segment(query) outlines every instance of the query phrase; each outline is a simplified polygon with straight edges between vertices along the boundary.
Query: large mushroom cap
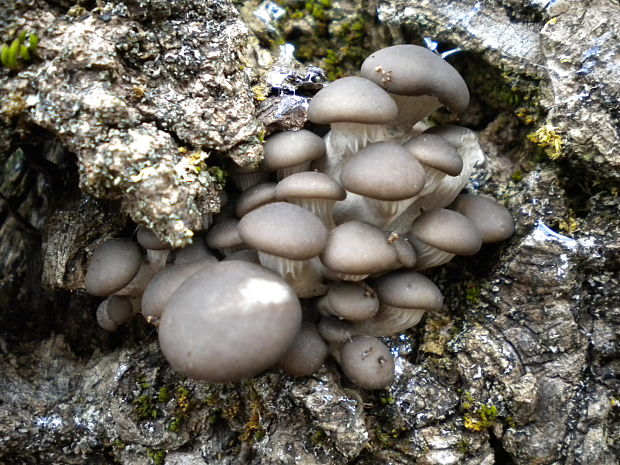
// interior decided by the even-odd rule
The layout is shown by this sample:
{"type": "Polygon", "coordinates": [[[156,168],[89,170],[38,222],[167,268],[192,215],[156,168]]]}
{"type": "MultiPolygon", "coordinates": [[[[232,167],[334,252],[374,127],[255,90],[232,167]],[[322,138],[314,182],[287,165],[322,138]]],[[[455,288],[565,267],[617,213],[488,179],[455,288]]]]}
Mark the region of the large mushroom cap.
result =
{"type": "Polygon", "coordinates": [[[84,281],[84,286],[89,293],[96,296],[106,296],[110,295],[126,286],[134,277],[140,268],[142,261],[140,251],[138,245],[133,241],[126,239],[110,239],[103,243],[96,249],[91,257],[86,273],[84,281]]]}
{"type": "Polygon", "coordinates": [[[159,339],[162,351],[166,359],[175,370],[193,379],[220,383],[237,381],[257,374],[274,365],[285,353],[298,333],[301,322],[301,310],[299,302],[292,289],[277,275],[259,265],[238,261],[219,262],[192,275],[175,291],[164,310],[159,330],[159,339]]]}
{"type": "Polygon", "coordinates": [[[389,269],[397,262],[398,258],[396,250],[386,239],[383,231],[375,226],[361,221],[354,220],[339,225],[330,232],[326,247],[321,255],[321,259],[325,266],[337,273],[353,275],[360,275],[378,273],[389,269]]]}
{"type": "Polygon", "coordinates": [[[403,147],[407,150],[422,164],[438,170],[451,176],[456,176],[460,174],[463,168],[463,161],[457,150],[447,141],[438,135],[424,133],[409,140],[403,147]]]}
{"type": "Polygon", "coordinates": [[[396,119],[398,111],[395,102],[381,87],[365,78],[351,76],[338,79],[322,89],[312,98],[307,110],[307,116],[310,121],[319,124],[326,124],[338,122],[346,122],[368,124],[386,124],[396,119]]]}
{"type": "Polygon", "coordinates": [[[372,53],[363,63],[361,69],[362,76],[380,85],[389,92],[401,95],[416,96],[425,95],[437,97],[441,103],[453,112],[461,112],[465,110],[469,102],[469,94],[466,83],[457,71],[442,58],[426,48],[419,46],[407,44],[388,47],[372,53]]]}
{"type": "Polygon", "coordinates": [[[381,389],[390,385],[394,378],[395,374],[395,366],[393,357],[387,347],[380,340],[373,337],[363,336],[359,336],[344,344],[341,351],[340,358],[340,363],[344,373],[351,380],[361,386],[368,389],[381,389]]]}
{"type": "Polygon", "coordinates": [[[433,282],[423,275],[414,271],[406,270],[400,270],[385,275],[378,279],[377,284],[377,293],[382,304],[395,307],[420,309],[427,310],[440,310],[443,304],[443,298],[441,292],[433,282]]]}
{"type": "Polygon", "coordinates": [[[509,212],[505,207],[494,200],[484,197],[468,194],[463,194],[458,196],[454,203],[450,207],[473,221],[481,235],[483,243],[488,243],[501,241],[507,239],[513,235],[515,227],[514,221],[509,212]]]}
{"type": "Polygon", "coordinates": [[[326,148],[325,143],[322,138],[308,130],[303,129],[296,131],[287,131],[278,133],[270,137],[265,141],[264,148],[264,157],[262,165],[267,171],[274,171],[314,160],[324,155],[326,148]]]}
{"type": "Polygon", "coordinates": [[[248,213],[240,220],[238,228],[241,238],[251,247],[266,253],[295,260],[306,260],[318,255],[324,248],[327,238],[327,230],[319,218],[307,210],[295,205],[282,202],[275,202],[260,207],[248,213]]]}
{"type": "Polygon", "coordinates": [[[378,142],[369,145],[352,156],[344,166],[341,176],[341,182],[348,191],[375,199],[392,201],[405,199],[413,197],[423,188],[425,181],[424,169],[419,162],[412,157],[406,149],[394,142],[378,142]]]}

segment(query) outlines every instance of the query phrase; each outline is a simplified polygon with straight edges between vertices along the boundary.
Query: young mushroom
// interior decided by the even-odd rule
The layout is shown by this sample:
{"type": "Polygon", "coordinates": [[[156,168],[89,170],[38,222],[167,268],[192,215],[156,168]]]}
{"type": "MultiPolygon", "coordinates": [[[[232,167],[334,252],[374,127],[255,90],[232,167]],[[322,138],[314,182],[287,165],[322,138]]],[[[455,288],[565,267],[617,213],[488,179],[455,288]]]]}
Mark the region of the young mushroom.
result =
{"type": "Polygon", "coordinates": [[[347,194],[343,187],[337,182],[330,177],[323,173],[306,171],[290,175],[278,183],[276,187],[276,199],[298,205],[310,211],[322,220],[327,229],[333,229],[335,225],[333,217],[333,212],[336,202],[344,200],[347,194]]]}
{"type": "Polygon", "coordinates": [[[417,272],[408,270],[399,270],[385,275],[379,278],[376,285],[378,297],[381,304],[379,311],[373,318],[355,324],[355,330],[357,334],[379,337],[388,336],[402,331],[416,325],[427,311],[437,311],[441,309],[443,304],[443,297],[436,285],[429,279],[417,272]]]}
{"type": "Polygon", "coordinates": [[[316,326],[307,322],[303,322],[300,330],[295,339],[283,357],[276,366],[281,369],[289,375],[298,377],[311,375],[319,369],[329,354],[329,349],[327,343],[322,339],[316,326]]]}
{"type": "Polygon", "coordinates": [[[507,209],[496,201],[492,199],[480,196],[469,194],[460,194],[450,208],[462,214],[468,218],[473,222],[480,233],[483,244],[502,241],[509,238],[513,235],[515,227],[514,221],[507,209]]]}
{"type": "Polygon", "coordinates": [[[331,130],[325,138],[327,152],[323,172],[335,179],[339,179],[340,167],[348,158],[351,154],[358,151],[369,143],[384,139],[386,135],[385,126],[396,118],[398,110],[394,101],[382,88],[367,79],[359,77],[344,77],[333,82],[318,92],[310,101],[307,112],[308,119],[312,122],[319,124],[330,124],[331,130]]]}
{"type": "Polygon", "coordinates": [[[84,285],[88,293],[97,296],[108,296],[120,290],[124,287],[135,277],[139,270],[142,263],[142,259],[138,245],[134,242],[128,239],[109,239],[96,248],[91,257],[84,280],[84,285]]]}
{"type": "Polygon", "coordinates": [[[346,190],[358,195],[336,205],[335,214],[338,222],[355,218],[363,220],[381,228],[386,227],[406,209],[425,185],[425,172],[422,166],[408,151],[398,144],[393,142],[378,142],[369,145],[353,155],[343,166],[340,178],[342,184],[346,190]]]}
{"type": "Polygon", "coordinates": [[[420,270],[441,265],[449,261],[456,255],[473,255],[479,251],[482,243],[481,237],[475,225],[471,220],[457,212],[445,209],[438,209],[420,215],[413,224],[408,238],[416,250],[417,256],[417,261],[414,268],[420,270]]]}
{"type": "Polygon", "coordinates": [[[373,337],[363,336],[358,336],[343,345],[340,354],[340,364],[345,375],[352,381],[362,387],[368,389],[383,389],[392,383],[395,375],[395,366],[393,357],[388,348],[380,340],[373,337]]]}
{"type": "Polygon", "coordinates": [[[319,218],[307,210],[299,206],[283,202],[277,202],[264,205],[248,213],[240,220],[238,229],[240,236],[247,245],[258,250],[259,258],[262,265],[275,271],[287,281],[295,290],[300,297],[310,297],[324,294],[327,289],[321,282],[321,268],[317,256],[324,249],[327,238],[327,230],[319,218]]]}
{"type": "Polygon", "coordinates": [[[317,135],[305,129],[295,131],[287,131],[278,133],[270,137],[265,141],[264,148],[264,158],[262,164],[263,168],[268,171],[277,171],[277,179],[281,180],[292,174],[308,170],[311,162],[321,157],[325,154],[326,149],[324,140],[317,135]]]}

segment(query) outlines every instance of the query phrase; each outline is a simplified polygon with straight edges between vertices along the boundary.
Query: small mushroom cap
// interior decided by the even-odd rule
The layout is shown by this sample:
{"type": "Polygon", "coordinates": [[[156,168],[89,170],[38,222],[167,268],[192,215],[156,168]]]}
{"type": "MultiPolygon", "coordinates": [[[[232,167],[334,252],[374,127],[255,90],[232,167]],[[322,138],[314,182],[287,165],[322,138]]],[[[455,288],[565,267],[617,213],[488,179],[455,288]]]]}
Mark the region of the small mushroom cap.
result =
{"type": "Polygon", "coordinates": [[[331,285],[327,294],[327,299],[332,313],[341,318],[351,321],[361,321],[372,317],[379,311],[379,300],[375,292],[368,286],[362,283],[344,282],[340,282],[331,285]]]}
{"type": "Polygon", "coordinates": [[[422,190],[425,182],[425,172],[421,164],[410,155],[408,151],[398,144],[393,142],[377,142],[367,146],[352,156],[344,165],[341,175],[341,182],[348,191],[375,199],[391,201],[402,200],[413,197],[422,190]]]}
{"type": "Polygon", "coordinates": [[[474,223],[469,219],[463,215],[454,211],[445,209],[439,209],[424,213],[417,218],[412,225],[411,232],[416,238],[429,245],[446,252],[457,255],[473,255],[479,251],[482,243],[480,234],[474,223]]]}
{"type": "Polygon", "coordinates": [[[243,245],[243,241],[240,236],[238,230],[239,220],[235,218],[224,218],[209,230],[206,236],[206,242],[207,246],[213,249],[223,250],[237,248],[243,245]]]}
{"type": "Polygon", "coordinates": [[[351,340],[356,335],[353,323],[328,316],[321,318],[318,327],[319,332],[322,338],[328,342],[333,343],[343,343],[351,340]]]}
{"type": "Polygon", "coordinates": [[[155,317],[160,318],[165,306],[172,295],[181,284],[190,276],[200,270],[210,265],[217,263],[217,260],[206,259],[168,266],[154,276],[146,287],[142,296],[141,307],[141,311],[145,317],[155,317]]]}
{"type": "Polygon", "coordinates": [[[415,250],[409,241],[405,236],[395,232],[386,231],[384,234],[388,242],[394,246],[398,257],[398,262],[402,267],[410,268],[415,265],[417,258],[415,250]]]}
{"type": "Polygon", "coordinates": [[[377,293],[381,303],[393,307],[422,309],[426,310],[435,311],[442,309],[443,299],[441,292],[433,282],[423,275],[414,271],[406,270],[401,270],[389,273],[379,278],[377,282],[377,293]]]}
{"type": "Polygon", "coordinates": [[[383,389],[391,384],[395,375],[395,366],[393,357],[388,348],[380,340],[373,337],[365,336],[359,336],[349,342],[345,343],[341,350],[340,363],[344,373],[349,379],[364,388],[371,389],[383,389]]]}
{"type": "Polygon", "coordinates": [[[456,149],[460,148],[462,144],[465,137],[474,132],[469,129],[461,126],[453,125],[445,124],[447,125],[440,125],[429,128],[425,130],[423,134],[429,134],[436,135],[441,137],[449,143],[456,149]]]}
{"type": "Polygon", "coordinates": [[[207,259],[205,260],[218,261],[218,260],[207,248],[204,237],[200,237],[194,236],[192,244],[180,249],[175,249],[173,253],[174,264],[180,264],[207,259]]]}
{"type": "Polygon", "coordinates": [[[253,186],[242,193],[236,203],[235,208],[236,215],[241,218],[249,212],[263,205],[276,201],[276,183],[268,182],[270,183],[263,183],[253,186]]]}
{"type": "Polygon", "coordinates": [[[151,230],[144,227],[140,226],[137,231],[137,241],[143,248],[153,250],[163,250],[170,249],[169,245],[159,239],[151,230]]]}
{"type": "Polygon", "coordinates": [[[249,246],[263,252],[270,254],[295,260],[307,260],[317,255],[324,249],[327,238],[327,230],[319,218],[307,210],[295,205],[282,202],[275,202],[260,207],[248,213],[240,220],[238,229],[241,237],[249,246]]]}
{"type": "Polygon", "coordinates": [[[115,296],[113,295],[101,302],[97,309],[96,316],[99,325],[105,330],[111,332],[116,331],[119,325],[124,323],[132,317],[133,313],[133,309],[130,298],[123,296],[115,296]]]}
{"type": "Polygon", "coordinates": [[[242,249],[231,253],[224,258],[223,261],[237,260],[250,262],[260,264],[260,260],[257,251],[253,249],[242,249]]]}
{"type": "Polygon", "coordinates": [[[137,273],[142,262],[140,251],[138,245],[133,241],[126,239],[110,239],[101,244],[94,252],[89,263],[84,280],[84,284],[87,291],[91,294],[97,296],[108,296],[121,289],[131,281],[137,273]]]}
{"type": "Polygon", "coordinates": [[[292,344],[287,351],[282,359],[278,362],[277,366],[291,376],[307,376],[313,374],[321,367],[329,353],[329,348],[326,343],[321,337],[317,328],[314,324],[303,322],[300,330],[292,344]]]}
{"type": "Polygon", "coordinates": [[[303,129],[296,131],[287,131],[278,133],[270,137],[265,141],[264,148],[264,157],[262,165],[267,171],[274,171],[317,159],[324,155],[326,150],[325,142],[322,138],[308,130],[303,129]]]}
{"type": "Polygon", "coordinates": [[[113,296],[106,298],[107,305],[106,306],[107,314],[111,320],[120,325],[128,321],[133,315],[133,307],[130,298],[125,296],[113,296]]]}
{"type": "Polygon", "coordinates": [[[357,275],[378,273],[390,269],[398,260],[397,252],[384,236],[384,232],[375,226],[361,221],[353,220],[342,224],[331,230],[325,248],[321,256],[321,260],[325,266],[338,273],[357,275]]]}
{"type": "Polygon", "coordinates": [[[306,171],[290,175],[278,183],[276,187],[276,196],[278,200],[284,200],[294,198],[308,198],[325,199],[338,201],[346,199],[346,192],[343,187],[329,176],[320,172],[306,171]]]}
{"type": "Polygon", "coordinates": [[[403,147],[409,151],[421,164],[434,168],[451,176],[456,176],[460,174],[463,168],[463,161],[457,150],[448,141],[437,135],[424,133],[409,140],[403,147]]]}
{"type": "Polygon", "coordinates": [[[301,321],[301,309],[298,299],[289,285],[274,273],[256,264],[238,261],[227,261],[202,269],[185,280],[173,294],[163,312],[159,330],[159,339],[162,352],[165,358],[176,371],[193,379],[217,383],[234,382],[257,374],[273,366],[281,359],[293,342],[300,329],[301,321]]]}
{"type": "Polygon", "coordinates": [[[342,78],[334,81],[319,91],[311,100],[307,110],[307,116],[310,121],[319,124],[326,124],[340,122],[346,122],[368,124],[385,124],[395,120],[398,113],[396,104],[389,94],[376,84],[364,78],[351,76],[342,78]]]}
{"type": "Polygon", "coordinates": [[[460,75],[450,64],[427,48],[414,45],[407,44],[388,47],[372,53],[363,63],[361,69],[362,76],[378,84],[388,91],[395,94],[412,96],[427,95],[437,97],[441,103],[453,112],[462,112],[467,108],[469,101],[469,94],[466,83],[460,75]]]}
{"type": "Polygon", "coordinates": [[[505,207],[494,200],[484,197],[468,194],[460,194],[450,208],[464,215],[474,223],[481,235],[483,243],[489,243],[501,241],[507,239],[513,235],[515,227],[515,223],[509,212],[505,207]]]}

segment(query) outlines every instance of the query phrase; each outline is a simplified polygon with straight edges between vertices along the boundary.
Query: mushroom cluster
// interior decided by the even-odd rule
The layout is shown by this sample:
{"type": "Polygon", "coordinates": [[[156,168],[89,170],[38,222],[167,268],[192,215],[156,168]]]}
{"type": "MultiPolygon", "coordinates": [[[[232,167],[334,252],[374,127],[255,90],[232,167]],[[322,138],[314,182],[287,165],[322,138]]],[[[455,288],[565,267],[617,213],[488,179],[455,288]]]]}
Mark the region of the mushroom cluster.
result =
{"type": "Polygon", "coordinates": [[[459,113],[467,107],[469,96],[465,82],[454,68],[428,49],[413,45],[400,45],[379,50],[364,60],[360,76],[342,78],[324,87],[311,100],[306,113],[310,122],[331,127],[325,138],[305,129],[275,134],[266,140],[263,165],[257,170],[239,170],[231,175],[238,190],[226,193],[229,201],[207,232],[205,241],[198,236],[189,248],[171,251],[149,231],[139,227],[136,240],[146,251],[145,255],[131,239],[109,239],[94,252],[84,280],[87,291],[107,298],[98,309],[97,318],[103,328],[111,331],[137,311],[158,326],[161,351],[174,369],[191,378],[213,382],[237,381],[276,366],[292,376],[312,375],[331,354],[351,381],[364,388],[379,389],[388,386],[394,378],[394,359],[381,339],[416,325],[425,313],[442,310],[442,292],[420,271],[443,264],[456,255],[474,255],[484,243],[501,241],[513,235],[514,222],[506,209],[492,199],[461,193],[474,166],[485,160],[473,131],[450,125],[428,127],[419,122],[442,106],[459,113]]]}

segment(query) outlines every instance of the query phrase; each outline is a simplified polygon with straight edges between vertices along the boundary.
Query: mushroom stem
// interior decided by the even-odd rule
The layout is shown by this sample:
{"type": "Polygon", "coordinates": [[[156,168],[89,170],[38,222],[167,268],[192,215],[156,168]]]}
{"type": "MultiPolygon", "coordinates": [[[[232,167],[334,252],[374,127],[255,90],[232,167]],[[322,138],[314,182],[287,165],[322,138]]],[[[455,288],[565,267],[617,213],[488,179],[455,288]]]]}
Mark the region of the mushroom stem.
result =
{"type": "Polygon", "coordinates": [[[383,304],[375,317],[356,323],[354,327],[356,334],[377,337],[385,337],[400,332],[417,325],[426,312],[424,309],[412,309],[395,307],[383,304]]]}
{"type": "Polygon", "coordinates": [[[323,295],[327,292],[327,287],[321,281],[321,272],[322,266],[318,257],[314,257],[306,260],[295,260],[277,256],[262,251],[258,251],[259,260],[261,265],[274,271],[280,275],[294,290],[297,295],[301,298],[308,298],[323,295]]]}

